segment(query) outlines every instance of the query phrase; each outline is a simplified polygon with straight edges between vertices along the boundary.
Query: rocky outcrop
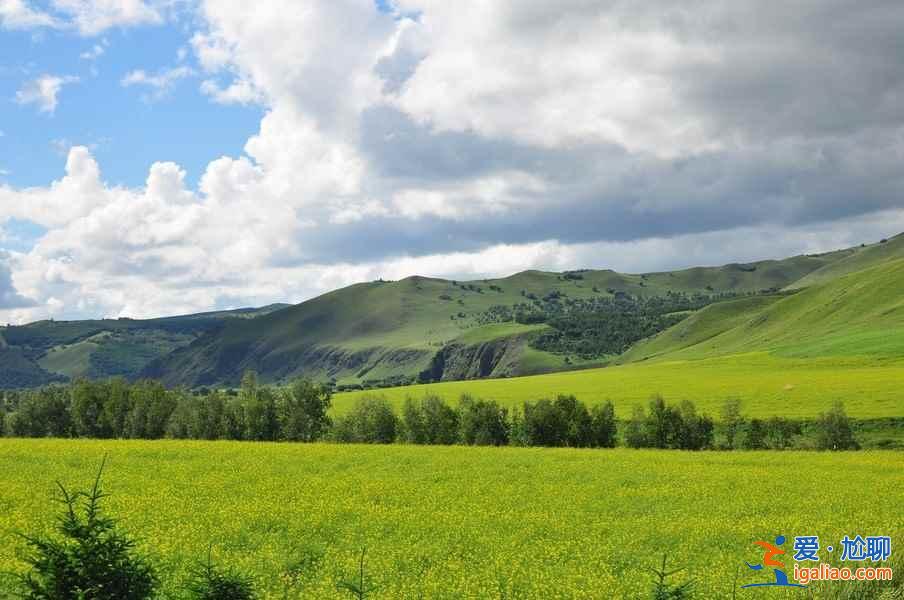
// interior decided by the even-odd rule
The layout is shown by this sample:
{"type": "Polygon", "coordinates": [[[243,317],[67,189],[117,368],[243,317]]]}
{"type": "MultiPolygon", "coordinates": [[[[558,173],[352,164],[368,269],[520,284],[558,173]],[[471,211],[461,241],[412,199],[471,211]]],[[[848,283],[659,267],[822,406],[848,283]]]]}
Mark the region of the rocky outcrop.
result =
{"type": "Polygon", "coordinates": [[[419,379],[423,381],[445,381],[514,376],[519,374],[520,358],[530,339],[530,335],[520,334],[477,344],[450,343],[435,354],[429,367],[421,373],[419,379]]]}

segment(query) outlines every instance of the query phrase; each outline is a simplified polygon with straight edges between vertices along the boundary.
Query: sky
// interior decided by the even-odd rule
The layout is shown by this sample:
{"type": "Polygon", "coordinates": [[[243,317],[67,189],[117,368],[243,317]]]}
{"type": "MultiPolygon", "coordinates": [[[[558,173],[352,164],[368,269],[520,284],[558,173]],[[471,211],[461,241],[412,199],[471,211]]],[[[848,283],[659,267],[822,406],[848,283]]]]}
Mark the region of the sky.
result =
{"type": "Polygon", "coordinates": [[[605,268],[641,272],[790,256],[871,242],[904,231],[904,6],[899,0],[804,0],[787,4],[746,0],[535,0],[257,0],[0,0],[0,322],[20,323],[47,318],[146,317],[283,302],[298,302],[354,282],[419,275],[464,279],[503,276],[527,269],[605,268]]]}

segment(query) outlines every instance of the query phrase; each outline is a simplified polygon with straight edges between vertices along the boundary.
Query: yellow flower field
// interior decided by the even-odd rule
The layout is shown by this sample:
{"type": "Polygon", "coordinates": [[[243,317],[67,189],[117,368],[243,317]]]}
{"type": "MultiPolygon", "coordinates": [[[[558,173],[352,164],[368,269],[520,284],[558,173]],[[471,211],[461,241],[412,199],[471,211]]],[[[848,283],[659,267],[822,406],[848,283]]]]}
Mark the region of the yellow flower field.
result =
{"type": "Polygon", "coordinates": [[[37,532],[52,525],[58,507],[53,501],[54,480],[76,488],[88,487],[104,454],[109,455],[104,480],[107,507],[161,567],[166,592],[176,594],[191,565],[205,558],[211,544],[214,559],[251,574],[267,598],[343,598],[335,583],[355,575],[361,550],[366,547],[366,570],[375,598],[649,598],[650,569],[667,553],[670,565],[686,565],[702,598],[731,597],[736,572],[743,583],[752,577],[742,563],[762,557],[752,542],[777,536],[816,535],[828,540],[856,534],[892,536],[893,554],[904,532],[904,454],[892,452],[822,453],[784,452],[735,453],[659,451],[275,444],[220,442],[56,440],[0,440],[0,571],[22,570],[17,554],[23,548],[14,531],[37,532]]]}

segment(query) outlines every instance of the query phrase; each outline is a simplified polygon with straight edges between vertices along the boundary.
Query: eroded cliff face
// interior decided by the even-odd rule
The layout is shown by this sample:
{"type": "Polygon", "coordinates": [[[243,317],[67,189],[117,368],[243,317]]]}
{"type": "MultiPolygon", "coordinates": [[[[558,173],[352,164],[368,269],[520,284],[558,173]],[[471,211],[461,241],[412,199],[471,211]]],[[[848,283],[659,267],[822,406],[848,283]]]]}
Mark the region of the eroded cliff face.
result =
{"type": "Polygon", "coordinates": [[[419,377],[424,381],[445,381],[512,376],[520,374],[520,358],[531,337],[528,333],[477,344],[450,343],[434,355],[430,365],[419,377]]]}

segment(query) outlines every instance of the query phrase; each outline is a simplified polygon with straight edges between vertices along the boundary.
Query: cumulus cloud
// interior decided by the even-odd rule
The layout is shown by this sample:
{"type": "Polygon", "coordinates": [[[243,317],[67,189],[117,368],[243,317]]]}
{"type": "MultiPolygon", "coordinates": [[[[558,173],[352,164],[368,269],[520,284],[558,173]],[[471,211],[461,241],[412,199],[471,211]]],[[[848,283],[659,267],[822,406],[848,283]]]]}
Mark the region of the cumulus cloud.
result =
{"type": "MultiPolygon", "coordinates": [[[[462,278],[504,275],[527,268],[559,269],[589,267],[645,271],[818,252],[887,236],[904,229],[904,58],[899,42],[904,10],[897,1],[787,3],[766,6],[756,1],[648,2],[561,0],[555,2],[398,0],[395,14],[378,11],[371,0],[334,0],[304,4],[283,0],[254,3],[204,0],[190,45],[202,75],[201,91],[216,103],[260,105],[265,115],[240,156],[224,156],[210,162],[193,190],[182,167],[165,161],[150,166],[145,186],[132,190],[105,184],[100,166],[86,147],[70,148],[64,175],[47,186],[19,189],[0,184],[0,218],[26,219],[48,228],[32,249],[9,260],[18,294],[41,301],[36,307],[16,309],[16,319],[51,314],[147,316],[233,305],[299,300],[353,281],[418,274],[462,278]]],[[[130,73],[121,83],[162,91],[192,72],[182,61],[173,71],[130,73]]]]}
{"type": "Polygon", "coordinates": [[[34,104],[41,113],[53,114],[58,106],[58,98],[63,86],[78,82],[80,78],[73,76],[59,76],[46,74],[27,82],[16,94],[16,101],[22,105],[34,104]]]}

